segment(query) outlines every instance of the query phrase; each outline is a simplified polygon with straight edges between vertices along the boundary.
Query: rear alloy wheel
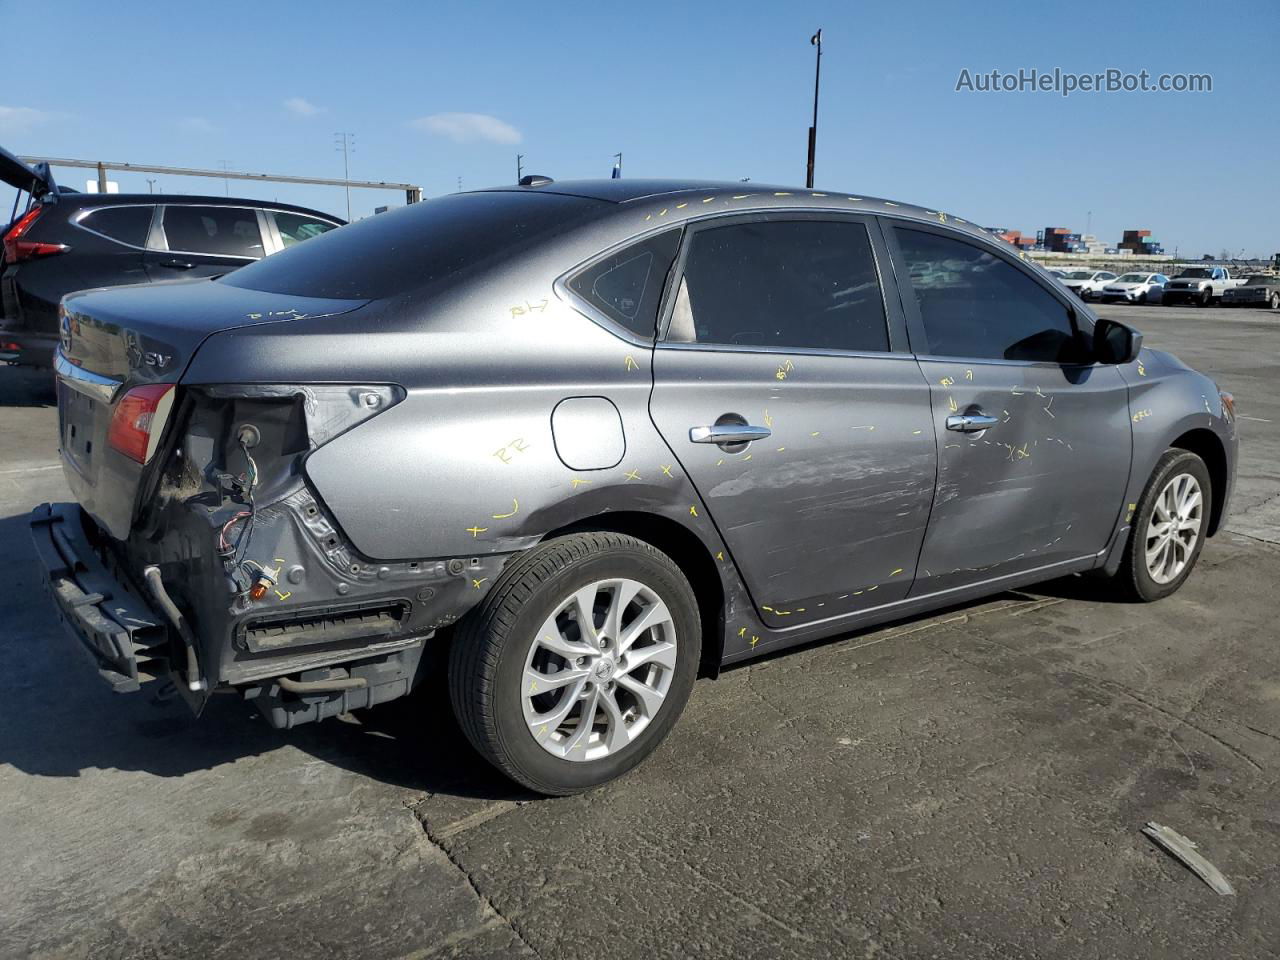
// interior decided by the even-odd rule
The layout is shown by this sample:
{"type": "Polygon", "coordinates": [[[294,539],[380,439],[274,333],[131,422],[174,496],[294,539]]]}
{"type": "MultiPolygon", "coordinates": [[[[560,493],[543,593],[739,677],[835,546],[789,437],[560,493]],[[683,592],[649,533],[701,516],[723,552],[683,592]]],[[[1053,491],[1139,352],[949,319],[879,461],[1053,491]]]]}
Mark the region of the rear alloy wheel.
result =
{"type": "Polygon", "coordinates": [[[1269,305],[1272,310],[1280,310],[1280,292],[1275,292],[1270,295],[1269,305]]]}
{"type": "Polygon", "coordinates": [[[1207,468],[1199,456],[1186,450],[1171,449],[1162,456],[1136,507],[1122,564],[1116,576],[1116,583],[1131,599],[1150,602],[1172,594],[1184,583],[1194,567],[1208,532],[1212,487],[1207,468]]]}
{"type": "Polygon", "coordinates": [[[700,656],[700,627],[695,598],[687,580],[669,557],[642,541],[615,533],[582,533],[546,542],[512,563],[483,602],[465,621],[451,645],[450,695],[463,730],[482,755],[511,778],[538,792],[559,795],[579,792],[620,776],[646,758],[676,721],[690,693],[700,656]]]}

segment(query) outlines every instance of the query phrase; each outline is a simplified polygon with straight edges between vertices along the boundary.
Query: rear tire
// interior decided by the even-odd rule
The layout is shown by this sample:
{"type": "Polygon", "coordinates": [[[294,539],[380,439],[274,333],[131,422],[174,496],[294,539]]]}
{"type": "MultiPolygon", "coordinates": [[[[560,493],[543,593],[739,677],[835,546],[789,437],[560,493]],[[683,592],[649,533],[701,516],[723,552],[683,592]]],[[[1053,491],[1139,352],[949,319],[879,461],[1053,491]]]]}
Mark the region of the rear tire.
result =
{"type": "Polygon", "coordinates": [[[1212,499],[1212,482],[1207,468],[1200,456],[1174,447],[1162,455],[1137,503],[1120,567],[1112,581],[1123,598],[1141,602],[1151,602],[1169,596],[1180,588],[1193,570],[1207,535],[1212,499]]]}
{"type": "Polygon", "coordinates": [[[1280,293],[1272,293],[1269,302],[1270,309],[1275,310],[1280,310],[1280,293]]]}
{"type": "Polygon", "coordinates": [[[575,534],[547,541],[511,563],[485,598],[461,623],[450,652],[450,698],[463,731],[481,755],[510,778],[541,794],[564,795],[582,792],[623,775],[649,756],[676,722],[690,694],[700,660],[700,620],[694,593],[685,576],[669,557],[641,540],[612,532],[575,534]]]}

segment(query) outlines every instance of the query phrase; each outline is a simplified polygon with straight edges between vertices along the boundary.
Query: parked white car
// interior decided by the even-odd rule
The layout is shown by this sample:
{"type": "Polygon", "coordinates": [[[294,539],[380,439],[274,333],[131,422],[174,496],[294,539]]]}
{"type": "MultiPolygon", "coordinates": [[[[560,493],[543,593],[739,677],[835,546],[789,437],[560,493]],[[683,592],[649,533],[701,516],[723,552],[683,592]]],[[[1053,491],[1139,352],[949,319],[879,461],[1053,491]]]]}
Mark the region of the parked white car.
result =
{"type": "Polygon", "coordinates": [[[1108,283],[1117,279],[1117,275],[1111,272],[1095,270],[1074,270],[1066,273],[1062,279],[1062,283],[1086,301],[1101,295],[1104,286],[1108,283]]]}
{"type": "Polygon", "coordinates": [[[1103,286],[1100,297],[1103,302],[1113,302],[1122,301],[1141,304],[1146,303],[1160,303],[1163,297],[1165,286],[1169,281],[1166,275],[1155,273],[1127,273],[1103,286]]]}

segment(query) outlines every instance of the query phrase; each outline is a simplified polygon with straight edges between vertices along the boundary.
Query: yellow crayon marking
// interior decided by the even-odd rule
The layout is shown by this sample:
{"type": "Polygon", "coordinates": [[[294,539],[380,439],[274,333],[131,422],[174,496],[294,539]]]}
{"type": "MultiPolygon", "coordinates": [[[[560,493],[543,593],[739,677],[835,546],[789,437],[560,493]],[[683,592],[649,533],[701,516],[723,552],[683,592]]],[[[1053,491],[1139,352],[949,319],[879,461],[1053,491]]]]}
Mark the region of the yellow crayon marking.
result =
{"type": "Polygon", "coordinates": [[[715,558],[719,561],[724,561],[724,556],[723,551],[718,551],[715,558]]]}
{"type": "Polygon", "coordinates": [[[731,198],[735,200],[741,199],[744,199],[750,195],[735,195],[731,198]]]}
{"type": "Polygon", "coordinates": [[[593,482],[591,479],[586,479],[572,476],[571,481],[572,488],[575,489],[581,485],[589,484],[593,482]]]}
{"type": "Polygon", "coordinates": [[[529,692],[533,693],[537,692],[538,685],[536,680],[531,680],[530,683],[529,692]]]}
{"type": "Polygon", "coordinates": [[[626,355],[624,362],[625,369],[629,371],[634,370],[639,368],[632,355],[626,355]]]}
{"type": "Polygon", "coordinates": [[[766,606],[762,606],[761,608],[763,611],[770,612],[774,612],[772,607],[766,606]]]}
{"type": "Polygon", "coordinates": [[[698,514],[696,510],[696,506],[691,505],[689,509],[690,515],[694,517],[698,517],[698,514]]]}
{"type": "Polygon", "coordinates": [[[717,466],[723,465],[724,461],[724,459],[722,458],[717,460],[717,466]]]}
{"type": "Polygon", "coordinates": [[[764,422],[766,427],[772,428],[773,424],[773,418],[769,413],[767,407],[764,410],[764,422]]]}
{"type": "Polygon", "coordinates": [[[955,401],[954,397],[949,395],[948,399],[949,403],[949,408],[950,412],[954,413],[958,411],[958,406],[955,401]]]}
{"type": "Polygon", "coordinates": [[[626,471],[625,476],[627,480],[641,480],[641,478],[636,470],[626,471]]]}
{"type": "Polygon", "coordinates": [[[828,195],[824,193],[815,192],[810,194],[813,197],[825,197],[828,195]]]}
{"type": "Polygon", "coordinates": [[[760,638],[757,635],[753,635],[750,642],[750,646],[753,650],[758,643],[760,638]]]}
{"type": "Polygon", "coordinates": [[[472,580],[470,584],[478,590],[480,589],[480,585],[490,578],[487,577],[482,577],[478,580],[472,580]]]}
{"type": "Polygon", "coordinates": [[[851,427],[851,429],[856,430],[861,430],[874,431],[875,427],[874,425],[860,425],[851,427]]]}
{"type": "Polygon", "coordinates": [[[797,612],[801,613],[805,612],[806,608],[797,608],[797,612]]]}
{"type": "Polygon", "coordinates": [[[676,205],[676,209],[682,209],[688,205],[687,201],[676,205]]]}
{"type": "Polygon", "coordinates": [[[671,472],[671,465],[660,465],[663,474],[668,477],[673,477],[673,474],[671,472]]]}
{"type": "Polygon", "coordinates": [[[785,451],[786,447],[785,446],[781,446],[777,448],[777,452],[781,452],[785,451]]]}
{"type": "Polygon", "coordinates": [[[878,589],[878,585],[876,585],[868,588],[867,587],[867,592],[870,592],[875,590],[878,589]]]}
{"type": "Polygon", "coordinates": [[[505,519],[515,515],[519,512],[518,499],[513,498],[513,510],[509,513],[491,515],[493,519],[505,519]]]}
{"type": "Polygon", "coordinates": [[[860,202],[864,199],[850,196],[845,199],[856,202],[860,202]]]}
{"type": "Polygon", "coordinates": [[[665,208],[660,211],[659,216],[660,217],[665,216],[668,211],[666,208],[665,208]]]}
{"type": "Polygon", "coordinates": [[[940,383],[943,387],[954,385],[955,381],[953,377],[948,376],[940,379],[940,383]]]}
{"type": "Polygon", "coordinates": [[[648,213],[644,219],[646,221],[648,221],[652,219],[652,214],[650,213],[649,215],[648,213]]]}
{"type": "Polygon", "coordinates": [[[816,437],[820,435],[820,431],[814,431],[809,435],[812,437],[816,437]]]}
{"type": "Polygon", "coordinates": [[[290,592],[282,593],[278,590],[275,591],[281,602],[286,600],[293,594],[290,592]]]}
{"type": "Polygon", "coordinates": [[[704,199],[703,198],[702,203],[708,203],[713,201],[715,197],[708,197],[704,199]]]}
{"type": "Polygon", "coordinates": [[[893,207],[897,207],[900,205],[899,204],[887,201],[885,201],[884,204],[886,206],[893,207]]]}
{"type": "Polygon", "coordinates": [[[547,732],[548,726],[547,724],[543,724],[540,728],[539,733],[539,737],[545,737],[547,732]]]}
{"type": "Polygon", "coordinates": [[[793,195],[789,192],[775,192],[774,195],[779,197],[784,196],[789,196],[793,195]]]}
{"type": "Polygon", "coordinates": [[[746,632],[746,627],[739,628],[738,634],[739,638],[744,636],[746,632]]]}
{"type": "Polygon", "coordinates": [[[752,458],[752,454],[748,453],[747,455],[742,458],[743,462],[750,460],[752,458]]]}
{"type": "Polygon", "coordinates": [[[915,430],[914,432],[913,430],[913,435],[918,435],[922,434],[923,430],[915,430]]]}
{"type": "Polygon", "coordinates": [[[942,212],[938,212],[937,215],[939,222],[946,224],[947,220],[946,214],[942,212]]]}
{"type": "Polygon", "coordinates": [[[1139,361],[1137,369],[1140,376],[1146,376],[1145,366],[1139,361]]]}
{"type": "Polygon", "coordinates": [[[858,590],[853,592],[853,596],[859,596],[865,591],[861,590],[858,590]]]}
{"type": "Polygon", "coordinates": [[[972,369],[966,369],[965,374],[965,379],[971,381],[973,380],[973,373],[972,369]]]}
{"type": "Polygon", "coordinates": [[[282,564],[285,562],[284,558],[273,558],[273,562],[274,562],[278,564],[282,564]]]}
{"type": "Polygon", "coordinates": [[[478,534],[481,532],[486,532],[488,528],[484,528],[476,526],[472,526],[474,527],[467,528],[466,532],[472,533],[473,539],[478,538],[478,534]]]}
{"type": "Polygon", "coordinates": [[[891,572],[890,576],[895,576],[904,572],[903,568],[897,568],[891,572]]]}

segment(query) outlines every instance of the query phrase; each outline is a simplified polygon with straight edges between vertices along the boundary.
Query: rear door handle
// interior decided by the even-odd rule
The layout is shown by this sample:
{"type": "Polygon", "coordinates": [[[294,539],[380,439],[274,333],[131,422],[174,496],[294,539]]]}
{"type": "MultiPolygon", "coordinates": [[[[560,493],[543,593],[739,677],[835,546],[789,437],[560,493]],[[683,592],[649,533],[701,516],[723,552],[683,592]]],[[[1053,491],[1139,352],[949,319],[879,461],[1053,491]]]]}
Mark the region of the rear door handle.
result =
{"type": "Polygon", "coordinates": [[[169,259],[158,262],[160,266],[178,270],[188,270],[195,267],[195,263],[173,259],[169,259]]]}
{"type": "Polygon", "coordinates": [[[957,414],[946,417],[945,425],[947,430],[965,433],[981,432],[999,423],[999,418],[981,414],[957,414]]]}
{"type": "Polygon", "coordinates": [[[689,436],[691,442],[710,444],[736,444],[765,439],[771,436],[771,430],[765,427],[746,424],[725,423],[708,426],[690,427],[689,436]]]}

